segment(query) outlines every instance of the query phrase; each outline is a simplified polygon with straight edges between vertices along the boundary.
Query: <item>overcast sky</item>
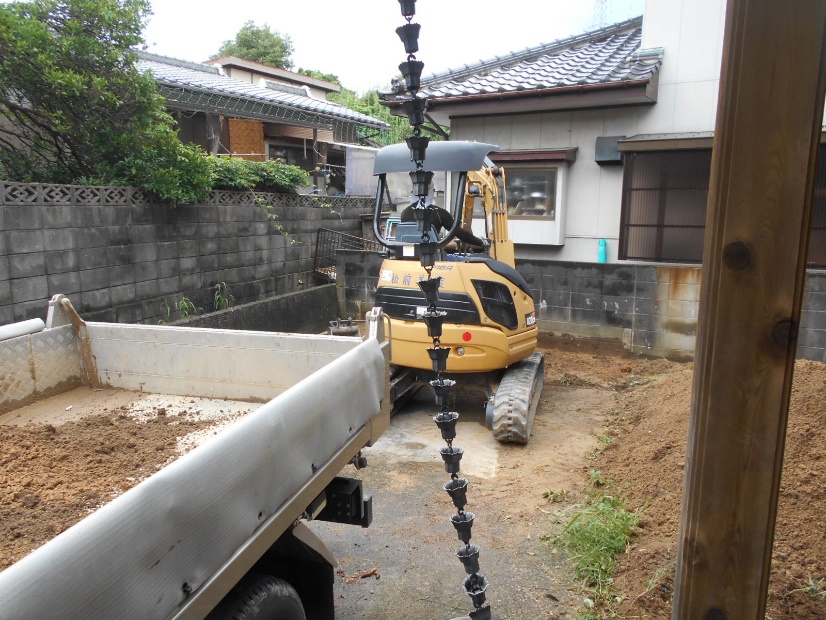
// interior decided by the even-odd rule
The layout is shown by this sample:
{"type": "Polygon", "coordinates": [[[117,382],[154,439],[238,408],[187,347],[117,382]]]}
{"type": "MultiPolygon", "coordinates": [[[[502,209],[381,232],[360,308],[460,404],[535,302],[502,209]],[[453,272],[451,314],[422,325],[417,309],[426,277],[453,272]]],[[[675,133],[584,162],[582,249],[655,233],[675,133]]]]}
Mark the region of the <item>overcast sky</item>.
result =
{"type": "MultiPolygon", "coordinates": [[[[151,0],[153,12],[145,32],[145,38],[150,52],[190,61],[204,61],[214,54],[225,40],[232,39],[248,19],[291,37],[293,44],[294,69],[312,69],[337,75],[345,87],[361,92],[387,86],[406,57],[395,29],[405,23],[397,0],[315,0],[306,3],[295,0],[151,0]]],[[[425,62],[424,75],[546,43],[590,30],[594,23],[594,0],[417,0],[414,22],[422,25],[417,59],[425,62]]],[[[606,25],[643,14],[644,0],[607,0],[606,25]]]]}

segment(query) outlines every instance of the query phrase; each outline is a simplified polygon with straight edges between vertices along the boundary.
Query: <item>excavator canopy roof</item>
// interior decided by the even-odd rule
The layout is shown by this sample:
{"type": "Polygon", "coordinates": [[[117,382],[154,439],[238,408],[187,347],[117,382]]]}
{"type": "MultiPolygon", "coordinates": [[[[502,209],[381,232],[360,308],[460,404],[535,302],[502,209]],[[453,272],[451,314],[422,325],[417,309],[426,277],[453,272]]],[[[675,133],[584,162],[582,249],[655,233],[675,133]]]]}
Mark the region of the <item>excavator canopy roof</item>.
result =
{"type": "MultiPolygon", "coordinates": [[[[499,146],[484,143],[463,141],[444,141],[442,142],[430,142],[427,148],[423,167],[424,171],[463,171],[478,170],[482,168],[488,153],[499,151],[499,146]]],[[[405,143],[401,143],[384,147],[378,151],[375,158],[373,175],[377,175],[395,172],[411,172],[416,170],[415,162],[411,161],[410,150],[405,143]]]]}

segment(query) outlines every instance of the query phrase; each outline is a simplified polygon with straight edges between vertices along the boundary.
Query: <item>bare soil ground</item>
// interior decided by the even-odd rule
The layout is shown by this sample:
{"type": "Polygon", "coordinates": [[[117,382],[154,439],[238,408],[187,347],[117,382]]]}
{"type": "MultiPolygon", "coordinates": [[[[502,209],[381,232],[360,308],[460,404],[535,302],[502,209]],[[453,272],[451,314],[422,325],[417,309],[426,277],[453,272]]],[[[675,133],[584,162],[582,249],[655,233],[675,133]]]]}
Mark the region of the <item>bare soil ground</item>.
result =
{"type": "MultiPolygon", "coordinates": [[[[580,499],[593,468],[622,492],[630,509],[640,509],[642,527],[621,559],[614,588],[620,597],[620,618],[670,618],[691,381],[691,365],[630,355],[615,341],[545,336],[540,346],[546,351],[546,385],[529,446],[498,446],[481,424],[481,414],[463,414],[456,443],[467,450],[462,473],[470,480],[468,509],[478,514],[472,541],[482,546],[481,567],[492,583],[488,593],[497,619],[576,618],[582,599],[560,548],[541,539],[559,528],[559,513],[580,499]],[[548,503],[544,490],[567,491],[567,503],[548,503]],[[597,436],[612,437],[605,449],[597,436]]],[[[215,417],[233,419],[256,405],[207,405],[194,398],[180,402],[142,401],[140,395],[112,391],[103,398],[79,390],[35,406],[0,416],[0,570],[188,450],[200,436],[217,432],[215,417]]],[[[419,411],[395,417],[390,430],[368,456],[371,466],[359,473],[374,496],[374,525],[368,529],[316,523],[340,561],[337,588],[339,618],[451,618],[468,612],[469,602],[461,589],[462,567],[453,555],[460,545],[450,524],[451,504],[440,485],[447,480],[437,449],[443,445],[428,414],[419,411]]],[[[826,619],[826,514],[824,458],[826,454],[826,365],[802,361],[797,363],[772,571],[768,618],[775,619],[826,619]]]]}
{"type": "MultiPolygon", "coordinates": [[[[687,437],[692,375],[692,366],[658,359],[633,358],[606,341],[549,337],[545,342],[552,368],[547,377],[568,383],[591,384],[598,388],[616,390],[615,406],[609,416],[611,442],[589,465],[623,492],[628,507],[640,511],[640,530],[620,562],[615,577],[615,589],[622,598],[618,611],[621,618],[670,618],[687,437]]],[[[826,486],[826,473],[823,466],[826,455],[826,365],[803,360],[796,363],[769,591],[767,619],[823,620],[826,616],[826,486]]]]}

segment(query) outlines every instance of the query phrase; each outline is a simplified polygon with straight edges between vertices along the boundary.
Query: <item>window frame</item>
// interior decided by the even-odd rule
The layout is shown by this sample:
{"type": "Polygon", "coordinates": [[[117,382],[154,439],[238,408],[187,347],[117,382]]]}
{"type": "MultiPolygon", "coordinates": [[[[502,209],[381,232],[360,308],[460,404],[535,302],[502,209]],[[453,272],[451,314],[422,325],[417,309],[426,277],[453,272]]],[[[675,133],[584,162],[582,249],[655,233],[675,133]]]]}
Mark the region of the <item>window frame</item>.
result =
{"type": "MultiPolygon", "coordinates": [[[[702,227],[697,226],[693,228],[701,229],[703,240],[698,258],[677,260],[668,258],[662,258],[662,232],[658,233],[657,257],[628,257],[629,213],[629,198],[630,194],[629,181],[634,172],[632,162],[630,166],[628,159],[640,154],[684,153],[691,151],[711,151],[705,143],[700,148],[647,149],[636,150],[629,148],[625,148],[620,226],[619,249],[618,256],[619,260],[666,263],[702,264],[705,238],[705,221],[708,211],[708,187],[710,183],[710,170],[706,181],[705,210],[704,223],[702,227]]],[[[816,177],[814,190],[808,248],[806,260],[806,269],[826,270],[826,142],[821,141],[816,166],[816,177]]]]}
{"type": "MultiPolygon", "coordinates": [[[[673,149],[629,151],[624,153],[624,162],[618,254],[619,260],[665,263],[701,264],[704,246],[705,226],[710,176],[711,148],[673,149]],[[678,162],[677,157],[685,158],[692,154],[707,160],[708,174],[695,176],[694,181],[701,181],[690,186],[672,185],[669,178],[678,162]],[[699,247],[685,255],[670,256],[664,251],[665,237],[668,233],[676,234],[679,230],[689,230],[700,235],[699,247]],[[679,221],[681,213],[679,204],[669,206],[669,202],[678,203],[677,196],[699,191],[703,192],[702,202],[694,205],[694,209],[702,209],[702,224],[665,223],[669,219],[679,221]],[[644,192],[656,192],[656,223],[630,222],[632,213],[642,201],[637,199],[644,192]],[[642,236],[645,229],[654,229],[653,252],[632,255],[633,233],[639,230],[642,236]],[[649,168],[660,168],[659,184],[647,186],[635,177],[650,174],[650,170],[639,171],[636,167],[638,158],[659,158],[655,165],[648,163],[649,168]]],[[[705,166],[705,162],[698,161],[691,164],[700,167],[705,166]]],[[[646,240],[642,239],[638,244],[644,247],[646,240]]],[[[686,243],[692,245],[691,240],[685,235],[686,243]]],[[[641,160],[639,166],[647,165],[641,160]]],[[[646,209],[651,212],[650,203],[646,209]]]]}
{"type": "Polygon", "coordinates": [[[562,198],[560,189],[562,177],[565,173],[567,166],[556,162],[515,162],[506,167],[505,176],[505,187],[508,205],[508,219],[516,221],[535,220],[542,222],[555,221],[562,207],[562,198]],[[508,186],[513,175],[522,172],[543,172],[548,173],[553,172],[553,205],[548,205],[547,196],[548,178],[544,181],[546,188],[545,214],[518,214],[514,212],[518,207],[518,203],[513,204],[512,193],[508,186]]]}

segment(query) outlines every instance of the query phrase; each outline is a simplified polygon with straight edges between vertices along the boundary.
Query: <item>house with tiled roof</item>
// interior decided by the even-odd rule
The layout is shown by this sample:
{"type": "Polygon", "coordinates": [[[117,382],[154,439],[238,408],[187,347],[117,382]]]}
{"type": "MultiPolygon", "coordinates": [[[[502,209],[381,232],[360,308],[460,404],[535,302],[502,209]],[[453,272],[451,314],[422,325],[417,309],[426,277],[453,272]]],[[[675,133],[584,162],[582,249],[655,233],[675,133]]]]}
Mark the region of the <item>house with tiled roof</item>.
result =
{"type": "Polygon", "coordinates": [[[341,90],[338,85],[288,71],[233,57],[217,59],[208,63],[194,63],[141,52],[138,67],[152,74],[168,108],[176,119],[182,141],[198,143],[206,152],[216,155],[231,155],[259,161],[276,158],[309,171],[323,170],[324,174],[315,175],[314,181],[320,190],[344,191],[347,179],[347,155],[357,151],[388,126],[382,121],[327,100],[327,93],[341,90]]]}
{"type": "MultiPolygon", "coordinates": [[[[428,99],[428,114],[434,122],[449,126],[452,139],[478,140],[498,145],[501,150],[493,159],[506,169],[511,231],[518,257],[585,262],[631,260],[666,262],[696,262],[701,260],[711,151],[721,59],[725,4],[719,0],[647,0],[644,19],[640,17],[559,40],[423,77],[420,95],[428,99]]],[[[385,94],[388,105],[395,106],[401,93],[385,94]]]]}

